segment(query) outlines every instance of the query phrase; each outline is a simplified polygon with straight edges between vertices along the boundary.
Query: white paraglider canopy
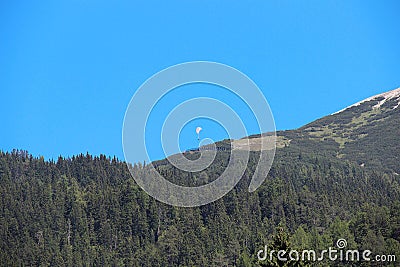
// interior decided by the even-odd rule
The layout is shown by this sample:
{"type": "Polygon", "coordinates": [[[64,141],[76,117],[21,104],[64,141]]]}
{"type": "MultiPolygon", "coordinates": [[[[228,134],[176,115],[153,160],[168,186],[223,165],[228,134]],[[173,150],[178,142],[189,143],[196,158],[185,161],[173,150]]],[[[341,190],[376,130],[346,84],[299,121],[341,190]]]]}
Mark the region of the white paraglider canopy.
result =
{"type": "Polygon", "coordinates": [[[201,127],[197,127],[196,130],[196,132],[198,136],[198,141],[200,139],[199,135],[201,130],[203,129],[201,127]]]}
{"type": "Polygon", "coordinates": [[[197,127],[196,129],[196,133],[199,134],[202,129],[201,127],[197,127]]]}

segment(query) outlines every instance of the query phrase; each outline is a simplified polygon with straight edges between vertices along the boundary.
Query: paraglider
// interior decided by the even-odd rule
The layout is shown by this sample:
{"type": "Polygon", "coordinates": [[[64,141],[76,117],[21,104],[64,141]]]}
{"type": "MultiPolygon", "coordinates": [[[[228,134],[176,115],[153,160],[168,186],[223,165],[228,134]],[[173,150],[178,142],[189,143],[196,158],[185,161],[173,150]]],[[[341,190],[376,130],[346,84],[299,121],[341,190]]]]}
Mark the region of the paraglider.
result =
{"type": "Polygon", "coordinates": [[[199,137],[200,131],[203,129],[201,127],[197,127],[196,129],[197,137],[198,135],[198,140],[200,140],[200,135],[199,137]]]}

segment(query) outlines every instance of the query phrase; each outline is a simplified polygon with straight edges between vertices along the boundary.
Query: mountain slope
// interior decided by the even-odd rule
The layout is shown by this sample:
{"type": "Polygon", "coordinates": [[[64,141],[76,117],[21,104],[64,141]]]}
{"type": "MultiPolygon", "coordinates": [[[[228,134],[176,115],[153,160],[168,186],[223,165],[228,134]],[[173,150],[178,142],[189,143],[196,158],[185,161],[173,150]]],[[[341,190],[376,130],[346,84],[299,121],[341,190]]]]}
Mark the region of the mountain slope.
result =
{"type": "Polygon", "coordinates": [[[394,90],[368,98],[332,115],[320,119],[302,127],[298,130],[305,132],[308,137],[313,139],[320,140],[333,139],[339,146],[337,153],[337,157],[357,161],[358,164],[368,167],[384,167],[400,174],[400,110],[399,106],[400,102],[400,88],[394,90]]]}
{"type": "MultiPolygon", "coordinates": [[[[388,172],[400,173],[400,88],[370,97],[335,113],[317,120],[295,130],[281,131],[277,132],[278,138],[277,147],[290,146],[296,147],[300,150],[315,153],[322,153],[326,155],[331,155],[341,159],[345,159],[357,162],[361,166],[369,168],[385,168],[388,172]]],[[[251,138],[253,143],[257,143],[258,136],[251,138]]]]}

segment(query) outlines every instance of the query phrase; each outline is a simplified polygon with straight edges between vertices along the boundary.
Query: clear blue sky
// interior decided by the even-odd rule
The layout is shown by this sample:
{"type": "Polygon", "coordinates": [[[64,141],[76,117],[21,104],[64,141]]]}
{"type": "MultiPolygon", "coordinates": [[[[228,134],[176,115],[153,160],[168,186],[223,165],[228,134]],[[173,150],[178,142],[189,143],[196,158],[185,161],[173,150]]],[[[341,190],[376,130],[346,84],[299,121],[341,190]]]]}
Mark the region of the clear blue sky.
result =
{"type": "Polygon", "coordinates": [[[241,70],[257,83],[268,100],[275,118],[277,129],[291,129],[338,110],[366,97],[400,87],[400,52],[399,1],[172,1],[74,1],[16,1],[0,2],[0,111],[2,115],[0,131],[0,149],[8,151],[14,148],[25,149],[35,155],[43,155],[47,158],[85,153],[115,155],[122,159],[121,132],[125,109],[136,89],[150,76],[166,67],[183,62],[201,60],[220,62],[241,70]]]}

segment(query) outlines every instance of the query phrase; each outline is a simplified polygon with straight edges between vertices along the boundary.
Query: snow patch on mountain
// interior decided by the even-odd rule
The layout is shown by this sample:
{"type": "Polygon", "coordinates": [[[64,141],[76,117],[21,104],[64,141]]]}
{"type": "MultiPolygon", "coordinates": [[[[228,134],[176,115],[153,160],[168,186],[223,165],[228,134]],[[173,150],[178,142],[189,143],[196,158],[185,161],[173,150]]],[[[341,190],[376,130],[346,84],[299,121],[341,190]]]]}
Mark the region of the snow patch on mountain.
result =
{"type": "Polygon", "coordinates": [[[363,103],[366,102],[379,98],[382,98],[383,96],[383,99],[379,101],[376,105],[373,106],[373,108],[378,108],[382,106],[385,102],[391,99],[397,98],[398,99],[398,103],[397,106],[394,107],[394,109],[400,106],[400,88],[398,88],[387,92],[376,95],[373,96],[358,102],[354,104],[336,112],[331,114],[332,115],[337,114],[352,107],[357,106],[358,106],[363,103]]]}

